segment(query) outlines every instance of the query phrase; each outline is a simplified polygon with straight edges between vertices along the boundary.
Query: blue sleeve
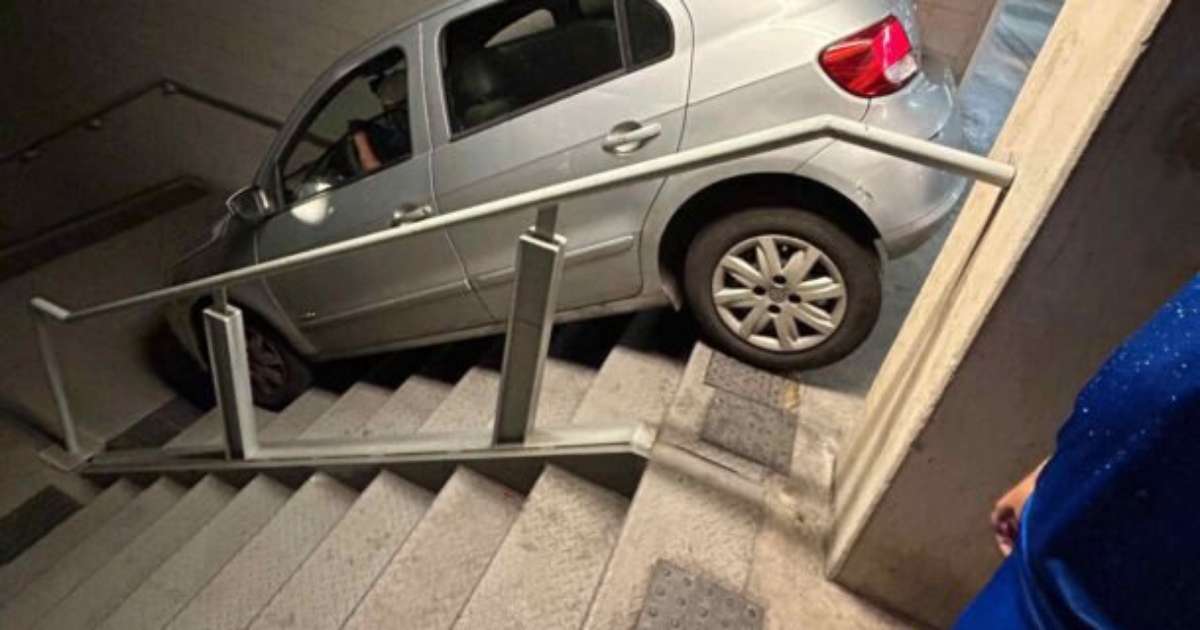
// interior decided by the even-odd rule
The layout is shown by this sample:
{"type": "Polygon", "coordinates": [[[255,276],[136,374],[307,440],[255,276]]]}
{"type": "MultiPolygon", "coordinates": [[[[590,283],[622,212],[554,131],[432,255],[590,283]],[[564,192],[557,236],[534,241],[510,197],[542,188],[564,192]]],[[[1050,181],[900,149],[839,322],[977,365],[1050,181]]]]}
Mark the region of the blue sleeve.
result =
{"type": "Polygon", "coordinates": [[[1194,279],[1113,355],[1080,393],[1072,414],[1059,433],[1056,451],[1043,471],[1023,515],[1021,533],[1013,554],[960,620],[959,628],[1200,628],[1200,277],[1194,279]],[[1020,625],[986,625],[985,619],[1007,615],[1023,621],[1020,625]]]}

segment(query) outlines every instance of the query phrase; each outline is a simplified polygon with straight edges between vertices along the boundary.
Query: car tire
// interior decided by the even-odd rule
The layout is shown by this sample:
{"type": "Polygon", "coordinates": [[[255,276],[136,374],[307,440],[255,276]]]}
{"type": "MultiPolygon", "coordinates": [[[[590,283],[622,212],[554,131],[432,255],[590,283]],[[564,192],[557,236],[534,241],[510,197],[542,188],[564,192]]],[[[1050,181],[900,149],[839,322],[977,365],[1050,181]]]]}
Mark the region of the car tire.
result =
{"type": "Polygon", "coordinates": [[[280,411],[308,389],[313,379],[312,370],[305,360],[292,348],[290,344],[271,328],[252,317],[244,317],[247,357],[251,375],[251,388],[255,405],[271,411],[280,411]]]}
{"type": "Polygon", "coordinates": [[[855,239],[829,220],[806,210],[786,207],[763,207],[743,210],[705,226],[690,243],[684,264],[684,287],[687,301],[703,338],[715,348],[754,366],[775,371],[803,370],[824,366],[842,359],[862,344],[878,320],[881,302],[880,260],[870,245],[855,239]]]}

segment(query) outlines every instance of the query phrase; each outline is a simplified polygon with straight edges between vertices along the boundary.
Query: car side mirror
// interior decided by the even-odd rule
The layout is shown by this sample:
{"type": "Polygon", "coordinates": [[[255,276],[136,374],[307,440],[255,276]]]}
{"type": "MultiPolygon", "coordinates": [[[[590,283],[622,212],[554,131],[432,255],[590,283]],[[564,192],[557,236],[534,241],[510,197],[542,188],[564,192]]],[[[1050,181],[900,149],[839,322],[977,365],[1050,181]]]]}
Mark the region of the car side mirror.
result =
{"type": "Polygon", "coordinates": [[[257,223],[268,217],[271,212],[271,204],[265,192],[257,186],[248,186],[233,193],[226,201],[226,207],[231,214],[238,218],[251,223],[257,223]]]}

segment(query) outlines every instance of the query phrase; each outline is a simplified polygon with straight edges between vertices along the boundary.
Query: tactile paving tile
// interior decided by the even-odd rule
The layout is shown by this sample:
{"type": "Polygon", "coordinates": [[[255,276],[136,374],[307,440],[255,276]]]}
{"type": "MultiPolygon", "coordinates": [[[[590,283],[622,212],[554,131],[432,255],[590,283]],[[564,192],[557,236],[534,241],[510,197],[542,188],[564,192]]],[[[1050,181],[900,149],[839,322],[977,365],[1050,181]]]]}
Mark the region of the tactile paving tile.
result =
{"type": "Polygon", "coordinates": [[[798,403],[799,384],[782,377],[747,365],[714,350],[705,375],[705,383],[710,386],[767,405],[783,409],[794,409],[798,403]]]}
{"type": "Polygon", "coordinates": [[[642,611],[636,626],[637,630],[760,630],[763,626],[764,611],[761,606],[701,576],[693,574],[672,563],[660,560],[656,563],[642,611]]]}
{"type": "Polygon", "coordinates": [[[790,471],[792,455],[797,427],[797,418],[786,411],[725,392],[718,392],[713,398],[706,412],[701,432],[702,439],[751,460],[786,474],[790,471]]]}

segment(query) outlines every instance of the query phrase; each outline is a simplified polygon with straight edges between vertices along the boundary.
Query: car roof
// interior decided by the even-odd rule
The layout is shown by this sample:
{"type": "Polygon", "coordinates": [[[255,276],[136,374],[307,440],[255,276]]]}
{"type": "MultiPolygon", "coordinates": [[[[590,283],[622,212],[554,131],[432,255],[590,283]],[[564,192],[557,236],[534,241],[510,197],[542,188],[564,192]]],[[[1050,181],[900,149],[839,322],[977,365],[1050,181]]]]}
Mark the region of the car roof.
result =
{"type": "Polygon", "coordinates": [[[396,35],[397,33],[457,6],[468,2],[471,0],[443,0],[430,3],[423,8],[403,19],[395,25],[387,28],[366,40],[344,54],[341,58],[356,57],[361,53],[396,35]]]}

